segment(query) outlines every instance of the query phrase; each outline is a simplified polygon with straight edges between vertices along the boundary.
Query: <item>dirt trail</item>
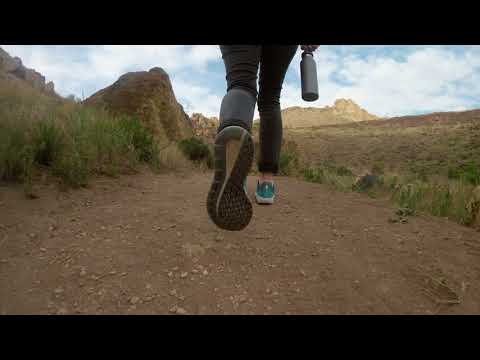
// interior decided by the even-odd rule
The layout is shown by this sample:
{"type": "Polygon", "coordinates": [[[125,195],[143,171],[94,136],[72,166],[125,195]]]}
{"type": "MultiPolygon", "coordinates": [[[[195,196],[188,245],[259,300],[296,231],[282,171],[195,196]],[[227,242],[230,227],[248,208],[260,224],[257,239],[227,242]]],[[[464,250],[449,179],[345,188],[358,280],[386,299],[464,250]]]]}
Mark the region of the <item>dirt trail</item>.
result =
{"type": "MultiPolygon", "coordinates": [[[[38,192],[40,199],[26,200],[20,188],[0,186],[0,314],[382,314],[480,314],[480,233],[445,220],[427,216],[409,217],[407,223],[389,223],[395,209],[390,204],[358,194],[333,192],[324,186],[287,178],[278,178],[279,196],[275,207],[255,206],[253,220],[244,232],[224,232],[215,227],[207,217],[205,202],[211,179],[211,174],[163,175],[144,174],[95,181],[91,188],[66,192],[58,192],[54,186],[43,186],[38,192]]],[[[253,191],[255,178],[249,179],[249,191],[253,191]]]]}

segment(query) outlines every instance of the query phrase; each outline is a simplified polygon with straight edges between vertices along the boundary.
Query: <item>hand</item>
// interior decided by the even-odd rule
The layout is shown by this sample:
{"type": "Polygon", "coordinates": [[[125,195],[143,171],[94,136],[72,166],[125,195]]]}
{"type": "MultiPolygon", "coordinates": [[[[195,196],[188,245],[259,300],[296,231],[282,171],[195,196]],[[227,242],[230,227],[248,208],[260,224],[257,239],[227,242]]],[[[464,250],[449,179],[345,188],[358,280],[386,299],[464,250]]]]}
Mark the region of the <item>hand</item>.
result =
{"type": "Polygon", "coordinates": [[[321,45],[301,45],[301,50],[309,52],[313,52],[318,49],[318,47],[321,45]]]}

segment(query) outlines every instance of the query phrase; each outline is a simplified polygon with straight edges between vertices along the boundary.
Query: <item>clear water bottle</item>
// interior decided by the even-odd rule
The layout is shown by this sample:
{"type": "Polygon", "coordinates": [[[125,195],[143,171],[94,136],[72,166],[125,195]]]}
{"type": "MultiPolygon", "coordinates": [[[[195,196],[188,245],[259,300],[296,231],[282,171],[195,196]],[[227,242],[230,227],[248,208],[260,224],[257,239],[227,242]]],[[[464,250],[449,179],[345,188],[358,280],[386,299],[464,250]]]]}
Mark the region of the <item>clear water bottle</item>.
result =
{"type": "Polygon", "coordinates": [[[318,83],[316,65],[315,61],[313,57],[313,53],[305,51],[302,53],[301,68],[301,74],[302,96],[302,100],[311,102],[315,101],[319,98],[318,89],[318,83]]]}

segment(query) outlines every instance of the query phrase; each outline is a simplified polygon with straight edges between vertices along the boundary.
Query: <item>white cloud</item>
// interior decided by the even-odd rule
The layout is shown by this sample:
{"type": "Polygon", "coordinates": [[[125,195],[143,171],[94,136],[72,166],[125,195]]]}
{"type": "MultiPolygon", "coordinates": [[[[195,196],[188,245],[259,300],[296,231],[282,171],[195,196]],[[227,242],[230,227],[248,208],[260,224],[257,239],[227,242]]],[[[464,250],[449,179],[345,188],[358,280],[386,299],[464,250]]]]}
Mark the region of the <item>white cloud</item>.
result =
{"type": "MultiPolygon", "coordinates": [[[[339,97],[350,98],[372,113],[383,116],[405,115],[418,112],[447,111],[480,107],[480,46],[321,46],[315,54],[317,65],[320,99],[312,104],[301,100],[300,79],[300,49],[291,63],[288,78],[284,85],[281,100],[282,108],[293,106],[319,106],[331,105],[339,97]]],[[[58,92],[63,95],[74,94],[87,97],[96,91],[109,85],[125,72],[147,70],[155,66],[163,67],[170,75],[176,96],[188,112],[201,112],[208,116],[218,116],[221,100],[226,88],[222,78],[224,70],[218,46],[204,45],[112,46],[30,46],[4,45],[3,48],[13,56],[19,56],[28,67],[32,67],[46,76],[47,80],[54,81],[58,92]]]]}
{"type": "MultiPolygon", "coordinates": [[[[320,48],[315,55],[317,64],[320,99],[312,104],[304,103],[298,95],[300,91],[300,82],[286,86],[282,98],[282,107],[296,106],[321,106],[330,105],[338,98],[351,98],[372,113],[384,116],[402,115],[414,112],[447,111],[470,108],[474,106],[480,107],[480,81],[480,54],[477,47],[472,47],[461,53],[456,53],[444,47],[417,47],[402,61],[386,55],[363,57],[353,50],[360,51],[358,47],[349,52],[344,48],[336,53],[330,47],[320,48]],[[337,79],[341,80],[347,84],[338,83],[337,79]],[[476,99],[477,103],[472,102],[471,98],[476,99]]],[[[299,66],[299,59],[293,64],[299,66]]]]}
{"type": "Polygon", "coordinates": [[[218,117],[219,110],[222,99],[222,97],[211,92],[211,89],[192,84],[182,79],[172,79],[172,85],[178,101],[184,106],[184,110],[190,115],[195,112],[201,113],[208,117],[218,117]]]}

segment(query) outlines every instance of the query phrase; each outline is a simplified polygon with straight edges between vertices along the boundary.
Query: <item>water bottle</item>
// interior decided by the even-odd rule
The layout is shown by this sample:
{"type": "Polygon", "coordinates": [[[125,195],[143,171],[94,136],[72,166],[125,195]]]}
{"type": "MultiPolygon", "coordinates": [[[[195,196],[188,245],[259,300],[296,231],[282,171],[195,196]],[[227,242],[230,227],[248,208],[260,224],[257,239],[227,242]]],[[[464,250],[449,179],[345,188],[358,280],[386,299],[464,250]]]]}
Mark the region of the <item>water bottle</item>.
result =
{"type": "Polygon", "coordinates": [[[319,98],[318,89],[318,83],[317,76],[316,65],[315,61],[313,57],[313,53],[305,51],[302,54],[301,66],[302,100],[311,102],[315,101],[319,98]]]}

